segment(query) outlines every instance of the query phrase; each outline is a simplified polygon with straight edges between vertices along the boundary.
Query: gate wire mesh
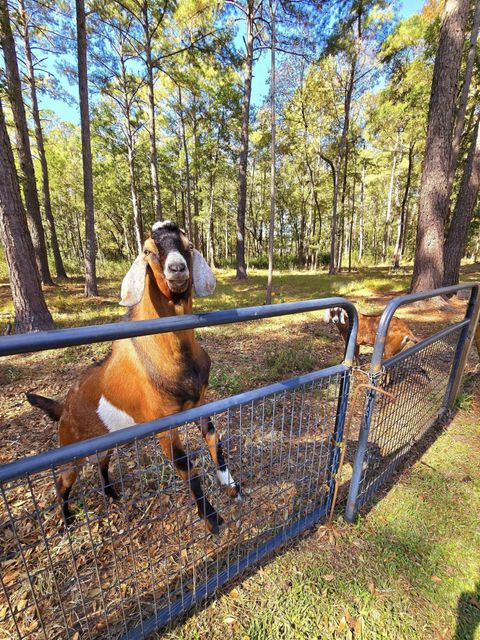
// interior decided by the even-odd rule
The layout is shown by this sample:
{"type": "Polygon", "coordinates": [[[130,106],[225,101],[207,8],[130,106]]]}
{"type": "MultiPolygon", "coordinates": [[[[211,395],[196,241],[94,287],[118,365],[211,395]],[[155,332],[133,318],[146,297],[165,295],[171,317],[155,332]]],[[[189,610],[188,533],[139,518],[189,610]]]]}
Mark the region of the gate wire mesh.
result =
{"type": "Polygon", "coordinates": [[[188,422],[177,429],[201,476],[204,492],[227,523],[218,537],[210,534],[200,519],[185,484],[176,476],[172,464],[165,460],[155,434],[115,448],[111,466],[111,481],[121,498],[113,503],[102,493],[99,463],[102,450],[85,462],[74,458],[70,464],[82,469],[69,499],[76,514],[75,523],[62,533],[60,509],[55,496],[55,482],[62,469],[61,465],[4,482],[1,486],[0,523],[1,549],[0,638],[120,638],[136,627],[156,615],[155,623],[165,623],[191,604],[196,590],[205,595],[204,582],[218,580],[221,574],[229,576],[256,559],[276,536],[279,543],[296,525],[298,530],[326,512],[330,499],[331,479],[329,473],[339,398],[349,371],[345,365],[311,375],[308,383],[300,384],[294,380],[281,392],[270,394],[211,415],[216,428],[221,435],[227,461],[234,479],[242,485],[243,502],[230,499],[218,485],[209,452],[196,425],[188,422]]]}
{"type": "Polygon", "coordinates": [[[376,394],[375,399],[368,443],[362,469],[357,505],[357,509],[376,493],[382,484],[388,483],[394,473],[411,455],[414,447],[430,428],[434,426],[445,410],[443,402],[454,363],[456,350],[463,326],[454,327],[447,335],[439,331],[439,337],[413,353],[408,351],[398,357],[384,363],[384,371],[380,377],[378,386],[393,394],[397,400],[394,404],[382,394],[376,394]]]}

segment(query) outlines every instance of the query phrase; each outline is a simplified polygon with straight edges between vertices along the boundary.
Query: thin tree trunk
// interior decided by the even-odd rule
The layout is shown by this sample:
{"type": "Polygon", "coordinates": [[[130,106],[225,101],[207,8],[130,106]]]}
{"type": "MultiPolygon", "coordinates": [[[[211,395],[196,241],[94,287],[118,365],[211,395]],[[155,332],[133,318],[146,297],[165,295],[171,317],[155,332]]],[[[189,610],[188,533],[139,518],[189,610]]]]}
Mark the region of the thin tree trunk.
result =
{"type": "Polygon", "coordinates": [[[387,200],[387,204],[383,239],[382,250],[382,262],[386,261],[388,249],[391,239],[391,214],[393,193],[397,160],[397,154],[400,134],[398,134],[397,143],[394,152],[387,200]]]}
{"type": "Polygon", "coordinates": [[[276,160],[276,107],[275,103],[276,97],[276,68],[275,64],[276,32],[275,34],[276,7],[273,0],[269,1],[271,29],[271,75],[270,108],[271,130],[271,170],[270,193],[270,208],[269,231],[268,260],[268,272],[266,298],[266,304],[271,304],[272,298],[273,276],[274,240],[275,216],[275,198],[276,194],[275,190],[276,160]]]}
{"type": "Polygon", "coordinates": [[[400,261],[403,255],[404,246],[405,242],[406,224],[407,205],[411,182],[411,177],[413,166],[413,153],[415,145],[415,141],[410,145],[409,152],[409,156],[406,183],[400,211],[398,216],[397,227],[397,236],[395,248],[393,265],[395,269],[398,269],[400,265],[400,261]]]}
{"type": "Polygon", "coordinates": [[[477,41],[480,24],[480,0],[475,0],[474,7],[474,14],[470,38],[470,43],[464,77],[455,124],[452,142],[452,147],[450,163],[449,184],[449,194],[451,192],[454,179],[464,126],[465,117],[469,92],[474,65],[477,46],[477,41]]]}
{"type": "Polygon", "coordinates": [[[196,106],[195,96],[194,95],[193,108],[193,113],[192,130],[194,145],[194,157],[193,166],[195,170],[193,178],[193,199],[194,217],[193,221],[194,233],[194,242],[196,247],[198,247],[200,242],[198,226],[200,215],[200,204],[198,194],[198,134],[197,129],[196,106]]]}
{"type": "Polygon", "coordinates": [[[85,296],[90,297],[98,295],[96,272],[96,258],[94,212],[92,161],[90,128],[87,65],[87,42],[85,9],[84,0],[76,0],[77,40],[78,70],[82,153],[84,195],[85,217],[85,296]]]}
{"type": "Polygon", "coordinates": [[[430,100],[426,141],[420,192],[420,207],[417,231],[414,270],[411,288],[412,292],[416,292],[440,287],[443,281],[444,262],[443,257],[444,229],[447,216],[450,195],[449,188],[449,180],[455,101],[469,5],[468,0],[447,0],[440,30],[440,38],[434,68],[430,100]]]}
{"type": "Polygon", "coordinates": [[[247,0],[246,13],[246,40],[245,73],[244,90],[242,104],[242,117],[240,145],[239,170],[239,198],[237,214],[236,264],[236,278],[242,280],[247,278],[247,269],[245,259],[245,223],[247,200],[247,178],[250,110],[253,64],[254,42],[254,0],[247,0]]]}
{"type": "Polygon", "coordinates": [[[468,231],[473,214],[478,194],[480,181],[480,135],[479,118],[477,118],[468,154],[450,227],[445,243],[444,254],[444,275],[443,286],[458,284],[459,276],[461,260],[464,254],[468,231]]]}
{"type": "Polygon", "coordinates": [[[35,261],[32,241],[28,229],[25,212],[22,204],[13,155],[6,128],[2,105],[0,101],[0,238],[4,247],[15,314],[14,331],[21,332],[52,329],[54,325],[51,315],[45,302],[35,261]]]}
{"type": "Polygon", "coordinates": [[[46,157],[37,97],[35,75],[29,36],[28,18],[25,8],[24,0],[19,0],[19,8],[22,19],[24,46],[32,106],[32,113],[34,122],[36,143],[39,156],[42,174],[42,186],[44,207],[45,215],[49,229],[51,246],[54,258],[57,277],[67,279],[67,275],[63,263],[59,247],[54,218],[52,212],[50,194],[48,168],[46,157]]]}
{"type": "Polygon", "coordinates": [[[143,246],[143,224],[140,199],[138,192],[135,168],[135,140],[131,120],[131,105],[127,91],[127,72],[123,50],[123,45],[120,55],[122,95],[123,101],[122,110],[124,114],[126,129],[127,155],[130,183],[130,192],[131,196],[135,236],[138,252],[141,253],[143,246]]]}
{"type": "Polygon", "coordinates": [[[182,145],[184,150],[185,162],[186,186],[186,203],[188,227],[188,236],[193,239],[193,229],[191,203],[191,188],[190,165],[188,149],[186,138],[185,121],[184,116],[181,87],[178,85],[178,94],[180,111],[181,131],[182,145]]]}
{"type": "Polygon", "coordinates": [[[356,180],[356,173],[355,171],[356,167],[354,167],[353,179],[352,196],[352,209],[351,213],[349,233],[348,250],[348,272],[351,272],[352,259],[353,241],[353,232],[355,209],[355,202],[356,180]]]}
{"type": "Polygon", "coordinates": [[[358,260],[361,265],[363,257],[364,247],[364,197],[365,181],[366,163],[364,160],[362,163],[361,185],[360,194],[360,200],[359,223],[359,247],[358,260]]]}
{"type": "Polygon", "coordinates": [[[147,77],[148,107],[149,125],[150,161],[150,173],[153,192],[153,207],[156,221],[161,221],[163,217],[158,174],[158,162],[156,140],[155,96],[154,95],[154,81],[152,57],[152,47],[151,43],[152,37],[150,26],[148,11],[148,3],[144,2],[142,8],[142,15],[143,19],[142,24],[145,39],[144,44],[145,62],[147,77]]]}
{"type": "Polygon", "coordinates": [[[41,281],[44,285],[53,285],[48,262],[44,231],[42,224],[38,194],[30,145],[25,109],[22,94],[21,83],[15,47],[15,43],[11,28],[7,0],[0,0],[0,40],[4,55],[7,83],[8,95],[14,118],[17,148],[23,181],[23,190],[25,199],[26,209],[37,266],[41,281]]]}

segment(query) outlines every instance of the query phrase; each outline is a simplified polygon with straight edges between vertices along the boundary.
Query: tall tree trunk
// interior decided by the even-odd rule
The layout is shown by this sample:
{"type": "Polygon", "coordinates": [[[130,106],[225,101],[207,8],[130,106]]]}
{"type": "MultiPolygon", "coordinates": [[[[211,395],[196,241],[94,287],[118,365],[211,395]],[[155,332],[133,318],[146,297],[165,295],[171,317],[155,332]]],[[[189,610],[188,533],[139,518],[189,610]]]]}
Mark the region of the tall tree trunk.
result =
{"type": "Polygon", "coordinates": [[[196,247],[200,247],[199,229],[198,229],[200,214],[200,206],[198,186],[198,158],[199,154],[198,149],[198,134],[196,110],[196,101],[194,95],[193,106],[193,111],[192,130],[194,145],[194,158],[193,165],[194,169],[193,186],[193,196],[194,218],[193,222],[194,230],[194,242],[196,247]]]}
{"type": "Polygon", "coordinates": [[[364,160],[362,163],[361,185],[360,190],[360,200],[359,223],[359,245],[358,262],[361,264],[363,258],[364,246],[364,197],[365,183],[366,163],[364,160]]]}
{"type": "Polygon", "coordinates": [[[270,108],[271,130],[271,169],[270,192],[270,208],[269,231],[268,258],[268,272],[266,296],[266,304],[271,304],[272,296],[273,276],[274,240],[275,218],[275,198],[276,194],[275,190],[276,162],[276,107],[275,103],[276,97],[276,69],[275,62],[276,34],[275,30],[276,10],[276,6],[274,0],[270,0],[269,4],[271,29],[271,75],[270,108]]]}
{"type": "Polygon", "coordinates": [[[42,284],[54,285],[49,269],[44,230],[42,224],[39,202],[29,138],[25,109],[23,100],[20,76],[19,72],[14,39],[11,28],[7,0],[0,0],[0,40],[4,56],[9,100],[12,108],[15,126],[17,148],[23,181],[23,187],[26,209],[37,266],[42,284]]]}
{"type": "Polygon", "coordinates": [[[479,116],[477,118],[467,158],[452,219],[444,247],[444,273],[443,286],[458,284],[461,260],[464,254],[468,231],[477,199],[480,181],[480,137],[479,116]]]}
{"type": "Polygon", "coordinates": [[[124,115],[126,131],[127,153],[127,158],[129,170],[130,188],[134,225],[135,238],[139,254],[143,247],[143,224],[140,197],[138,192],[135,168],[135,136],[132,128],[131,111],[131,104],[128,94],[126,61],[124,51],[124,46],[122,41],[120,54],[122,97],[122,111],[124,115]]]}
{"type": "Polygon", "coordinates": [[[443,279],[443,252],[444,230],[450,196],[449,187],[449,180],[455,101],[469,5],[468,0],[447,0],[440,30],[440,38],[434,68],[430,100],[426,142],[420,192],[420,207],[416,243],[414,267],[411,290],[416,292],[441,286],[443,279]]]}
{"type": "Polygon", "coordinates": [[[158,163],[156,139],[155,97],[154,94],[154,80],[152,56],[152,37],[147,2],[143,2],[142,9],[142,25],[144,32],[144,46],[145,62],[147,78],[148,105],[149,127],[150,157],[150,171],[153,194],[153,207],[156,221],[161,221],[163,217],[158,174],[158,163]]]}
{"type": "Polygon", "coordinates": [[[348,247],[348,272],[351,272],[352,261],[353,239],[354,216],[355,214],[355,202],[356,180],[356,172],[354,167],[353,179],[352,196],[352,208],[351,213],[349,230],[348,247]]]}
{"type": "Polygon", "coordinates": [[[89,107],[87,65],[87,45],[85,9],[84,0],[75,0],[76,6],[78,72],[82,153],[84,195],[85,217],[85,296],[90,297],[98,295],[96,272],[96,258],[94,212],[92,164],[89,107]]]}
{"type": "Polygon", "coordinates": [[[388,249],[391,239],[391,214],[393,194],[397,161],[397,156],[399,144],[400,133],[398,133],[396,146],[394,152],[389,187],[387,198],[387,204],[383,239],[382,250],[382,262],[386,261],[388,249]]]}
{"type": "Polygon", "coordinates": [[[406,223],[407,205],[411,182],[411,177],[413,166],[413,153],[416,142],[410,143],[407,174],[405,188],[400,211],[398,215],[397,228],[397,236],[395,248],[393,265],[395,269],[399,269],[405,243],[406,223]]]}
{"type": "Polygon", "coordinates": [[[135,171],[135,145],[129,115],[127,115],[127,151],[130,182],[130,188],[134,225],[135,236],[138,252],[141,253],[143,246],[143,236],[144,234],[140,200],[138,192],[135,171]]]}
{"type": "Polygon", "coordinates": [[[60,251],[51,205],[48,168],[45,151],[44,142],[37,97],[35,73],[30,43],[28,18],[25,7],[24,0],[19,0],[19,8],[22,21],[24,46],[26,59],[26,63],[30,88],[32,112],[34,123],[36,143],[41,167],[42,177],[42,186],[44,209],[50,235],[50,239],[55,265],[57,277],[65,279],[67,278],[60,251]]]}
{"type": "Polygon", "coordinates": [[[239,166],[239,198],[237,214],[236,265],[236,277],[241,280],[247,278],[247,271],[245,259],[245,223],[247,200],[247,179],[250,111],[250,105],[252,82],[254,43],[254,0],[247,0],[246,9],[246,42],[244,93],[243,92],[239,166]]]}
{"type": "Polygon", "coordinates": [[[194,239],[193,231],[192,213],[191,204],[191,187],[190,164],[187,141],[186,140],[186,132],[181,87],[178,85],[178,92],[180,112],[181,130],[182,145],[184,150],[185,162],[186,186],[186,203],[188,227],[188,234],[191,239],[194,239]]]}
{"type": "MultiPolygon", "coordinates": [[[[347,170],[348,155],[347,150],[347,138],[349,130],[351,104],[355,78],[357,59],[356,52],[352,58],[344,103],[344,120],[339,147],[336,171],[337,176],[341,176],[343,188],[342,193],[345,193],[345,185],[347,170]]],[[[341,262],[341,258],[336,257],[337,231],[337,212],[338,194],[340,182],[337,178],[334,185],[334,191],[332,217],[329,275],[336,274],[337,265],[341,262]]],[[[339,250],[341,247],[341,243],[343,239],[339,237],[339,250]]]]}
{"type": "Polygon", "coordinates": [[[0,238],[4,247],[9,273],[9,278],[15,313],[14,331],[21,332],[52,329],[54,325],[51,315],[45,302],[35,261],[33,244],[28,229],[25,212],[22,204],[13,155],[6,128],[2,105],[0,101],[0,238]]]}
{"type": "Polygon", "coordinates": [[[463,82],[455,124],[452,142],[452,147],[450,163],[449,184],[449,195],[452,189],[461,142],[470,87],[476,54],[478,34],[480,25],[480,0],[475,0],[474,7],[474,13],[470,38],[470,42],[463,82]]]}

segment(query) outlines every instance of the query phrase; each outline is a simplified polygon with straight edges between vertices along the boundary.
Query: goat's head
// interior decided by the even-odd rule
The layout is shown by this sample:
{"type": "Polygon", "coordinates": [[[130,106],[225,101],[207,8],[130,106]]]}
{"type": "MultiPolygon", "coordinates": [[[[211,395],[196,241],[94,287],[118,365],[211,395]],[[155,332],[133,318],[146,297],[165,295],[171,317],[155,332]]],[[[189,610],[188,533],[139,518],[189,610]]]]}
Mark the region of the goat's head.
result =
{"type": "Polygon", "coordinates": [[[324,321],[327,323],[331,323],[340,327],[340,325],[344,326],[348,326],[348,315],[346,311],[340,307],[334,307],[325,310],[324,317],[324,321]]]}
{"type": "Polygon", "coordinates": [[[143,295],[147,270],[149,268],[159,290],[167,299],[179,300],[190,295],[192,284],[198,296],[205,296],[211,294],[215,288],[215,276],[200,252],[195,249],[183,230],[178,227],[176,223],[168,221],[158,222],[153,225],[151,234],[144,244],[143,251],[137,258],[123,280],[121,291],[121,305],[130,307],[140,302],[143,295]]]}

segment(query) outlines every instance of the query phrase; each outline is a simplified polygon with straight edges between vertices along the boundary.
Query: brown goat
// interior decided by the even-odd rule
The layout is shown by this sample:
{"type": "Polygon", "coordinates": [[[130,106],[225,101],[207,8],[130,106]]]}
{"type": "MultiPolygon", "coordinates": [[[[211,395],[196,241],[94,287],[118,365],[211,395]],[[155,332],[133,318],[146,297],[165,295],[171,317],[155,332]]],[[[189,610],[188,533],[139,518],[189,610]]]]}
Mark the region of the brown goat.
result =
{"type": "MultiPolygon", "coordinates": [[[[408,342],[417,343],[420,339],[415,336],[405,321],[395,317],[393,317],[390,323],[385,341],[384,354],[384,360],[392,357],[401,351],[408,342]]],[[[375,341],[378,326],[381,315],[365,315],[358,312],[358,330],[355,349],[355,358],[357,361],[359,357],[360,345],[373,346],[375,341]]],[[[346,343],[348,334],[349,325],[348,316],[345,310],[339,307],[334,307],[325,311],[324,318],[325,322],[334,324],[346,343]]]]}
{"type": "MultiPolygon", "coordinates": [[[[63,404],[34,394],[27,394],[28,400],[59,422],[59,440],[61,446],[162,417],[203,404],[210,371],[211,359],[195,339],[193,329],[114,341],[111,353],[104,361],[93,366],[72,386],[63,404]]],[[[144,320],[192,313],[192,283],[197,295],[208,295],[215,287],[214,276],[203,257],[188,240],[184,231],[169,220],[154,225],[141,253],[123,279],[120,304],[130,307],[130,320],[144,320]]],[[[187,482],[201,518],[205,520],[208,530],[216,534],[223,521],[204,495],[199,476],[181,442],[176,429],[157,435],[165,456],[172,460],[179,476],[187,482]]],[[[240,488],[233,480],[226,465],[220,441],[211,419],[205,417],[199,425],[217,470],[217,477],[231,497],[240,497],[240,488]]],[[[63,468],[57,484],[57,491],[66,523],[70,523],[74,517],[68,506],[68,498],[79,469],[69,466],[63,468]]],[[[108,469],[111,452],[107,452],[100,463],[105,494],[116,499],[116,493],[109,480],[108,469]]]]}

